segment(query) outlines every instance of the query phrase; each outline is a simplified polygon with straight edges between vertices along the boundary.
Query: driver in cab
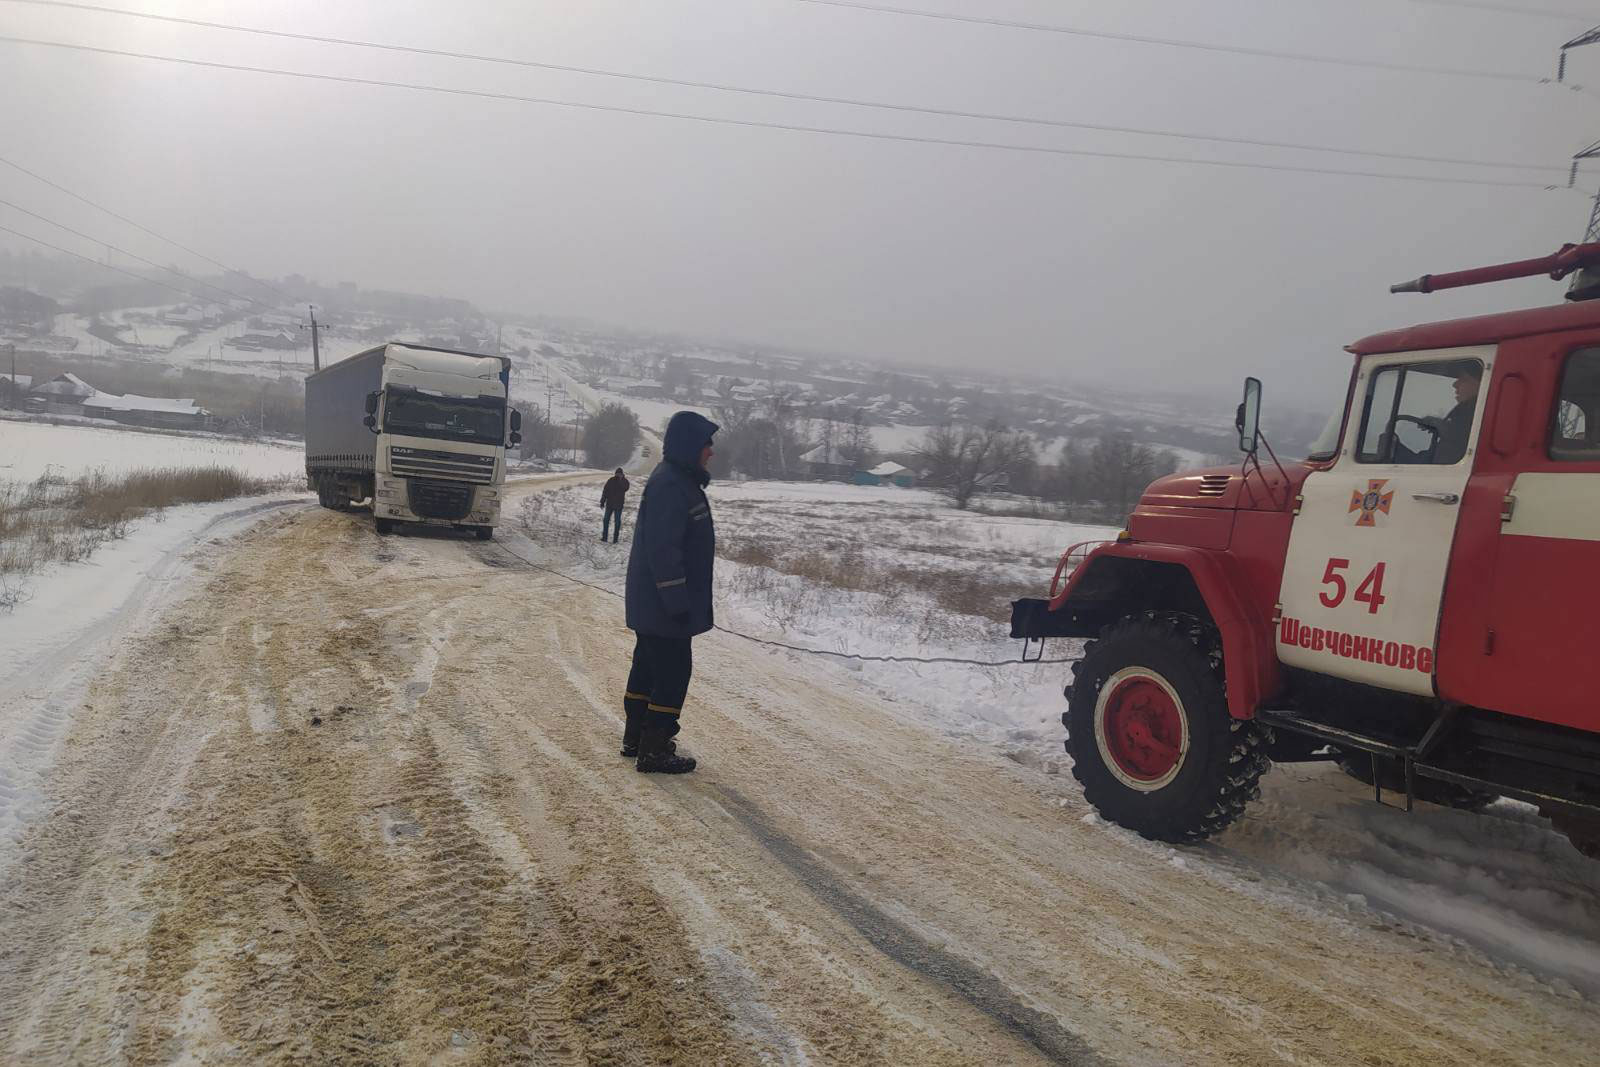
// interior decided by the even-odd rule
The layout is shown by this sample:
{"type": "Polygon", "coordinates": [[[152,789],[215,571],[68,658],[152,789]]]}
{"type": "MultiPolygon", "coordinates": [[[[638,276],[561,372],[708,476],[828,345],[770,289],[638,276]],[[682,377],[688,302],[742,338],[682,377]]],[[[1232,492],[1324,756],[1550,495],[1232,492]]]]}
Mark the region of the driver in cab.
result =
{"type": "Polygon", "coordinates": [[[1443,417],[1431,416],[1415,420],[1433,436],[1433,447],[1414,451],[1389,434],[1392,449],[1391,462],[1398,463],[1450,465],[1459,461],[1466,453],[1483,372],[1480,364],[1472,362],[1460,365],[1454,379],[1455,406],[1443,417]]]}

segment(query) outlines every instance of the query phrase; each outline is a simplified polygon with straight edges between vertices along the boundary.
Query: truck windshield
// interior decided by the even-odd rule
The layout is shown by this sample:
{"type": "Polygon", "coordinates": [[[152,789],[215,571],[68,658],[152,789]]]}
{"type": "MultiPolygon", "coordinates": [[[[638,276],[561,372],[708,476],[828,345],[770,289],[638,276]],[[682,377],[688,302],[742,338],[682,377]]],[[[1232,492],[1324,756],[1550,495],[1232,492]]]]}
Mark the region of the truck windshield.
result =
{"type": "Polygon", "coordinates": [[[1330,415],[1322,430],[1310,445],[1307,458],[1313,460],[1324,460],[1332,458],[1338,453],[1340,431],[1343,424],[1344,413],[1342,406],[1330,415]]]}
{"type": "Polygon", "coordinates": [[[386,396],[384,429],[393,433],[495,444],[504,443],[505,402],[498,398],[449,398],[390,387],[386,396]]]}

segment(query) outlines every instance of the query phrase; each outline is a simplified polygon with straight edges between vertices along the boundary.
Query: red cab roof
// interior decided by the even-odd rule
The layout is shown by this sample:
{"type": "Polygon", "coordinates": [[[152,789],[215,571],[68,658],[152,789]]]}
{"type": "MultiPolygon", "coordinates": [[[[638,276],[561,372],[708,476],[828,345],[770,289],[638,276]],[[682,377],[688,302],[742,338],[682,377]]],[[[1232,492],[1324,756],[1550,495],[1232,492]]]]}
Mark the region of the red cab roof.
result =
{"type": "Polygon", "coordinates": [[[1600,300],[1587,300],[1555,305],[1418,325],[1372,335],[1347,346],[1347,351],[1360,355],[1496,344],[1511,338],[1596,327],[1600,327],[1600,300]]]}

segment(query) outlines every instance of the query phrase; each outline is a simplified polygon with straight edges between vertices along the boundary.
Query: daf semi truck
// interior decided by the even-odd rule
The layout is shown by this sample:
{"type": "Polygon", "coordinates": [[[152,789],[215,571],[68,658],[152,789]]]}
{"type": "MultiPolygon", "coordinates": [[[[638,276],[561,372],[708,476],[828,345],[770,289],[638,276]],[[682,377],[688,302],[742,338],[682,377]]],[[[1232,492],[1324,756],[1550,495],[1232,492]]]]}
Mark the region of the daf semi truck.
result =
{"type": "Polygon", "coordinates": [[[479,539],[489,540],[499,522],[507,446],[520,443],[520,414],[508,407],[510,363],[508,358],[392,341],[323,368],[306,379],[306,477],[323,507],[342,511],[369,499],[377,533],[388,534],[403,522],[471,529],[479,539]]]}

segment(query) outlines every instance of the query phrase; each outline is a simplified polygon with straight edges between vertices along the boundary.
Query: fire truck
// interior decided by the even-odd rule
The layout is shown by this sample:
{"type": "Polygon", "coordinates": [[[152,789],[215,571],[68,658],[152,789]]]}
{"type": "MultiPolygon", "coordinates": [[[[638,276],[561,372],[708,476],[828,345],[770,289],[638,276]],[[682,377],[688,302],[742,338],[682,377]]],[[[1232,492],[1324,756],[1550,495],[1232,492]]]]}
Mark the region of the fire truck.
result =
{"type": "Polygon", "coordinates": [[[1392,290],[1422,292],[1540,274],[1575,277],[1565,304],[1403,328],[1356,341],[1345,403],[1303,461],[1280,463],[1260,432],[1261,383],[1248,378],[1236,419],[1244,460],[1237,466],[1175,474],[1151,483],[1115,541],[1069,548],[1046,597],[1013,604],[1012,636],[1087,638],[1066,691],[1066,747],[1086,797],[1105,818],[1155,840],[1192,843],[1220,831],[1243,813],[1272,761],[1334,760],[1374,788],[1374,796],[1478,808],[1504,796],[1534,805],[1583,852],[1600,859],[1600,298],[1600,244],[1586,244],[1537,259],[1418,279],[1392,290]]]}

